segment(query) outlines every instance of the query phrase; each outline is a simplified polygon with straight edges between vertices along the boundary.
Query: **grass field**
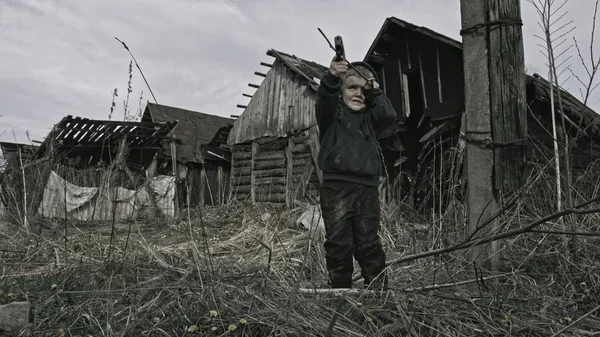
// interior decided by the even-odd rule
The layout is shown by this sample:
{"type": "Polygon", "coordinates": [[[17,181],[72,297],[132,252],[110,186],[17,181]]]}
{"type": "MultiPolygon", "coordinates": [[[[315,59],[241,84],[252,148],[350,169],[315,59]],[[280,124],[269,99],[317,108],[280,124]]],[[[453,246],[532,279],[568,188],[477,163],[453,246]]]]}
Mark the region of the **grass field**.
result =
{"type": "MultiPolygon", "coordinates": [[[[561,235],[528,233],[503,240],[500,271],[494,273],[476,269],[466,261],[466,249],[390,266],[390,291],[379,293],[360,291],[341,293],[311,293],[309,289],[326,287],[322,231],[309,231],[295,222],[305,208],[285,210],[247,204],[234,204],[221,207],[184,210],[178,220],[140,220],[133,223],[68,223],[66,229],[63,221],[34,223],[33,230],[36,234],[26,233],[16,225],[4,224],[0,227],[0,248],[18,251],[16,255],[4,256],[0,286],[0,304],[24,299],[33,304],[33,322],[29,330],[35,336],[548,336],[567,328],[560,336],[599,336],[600,327],[598,311],[582,317],[600,305],[600,240],[593,236],[580,236],[578,262],[565,257],[561,235]]],[[[389,260],[458,243],[451,234],[438,241],[441,225],[455,221],[443,218],[435,223],[419,223],[404,210],[383,209],[382,237],[389,260]]],[[[598,232],[599,216],[592,214],[576,217],[582,232],[598,232]]],[[[507,228],[518,227],[536,219],[522,216],[517,212],[507,219],[507,228]]],[[[556,229],[556,225],[549,221],[538,229],[556,229]]],[[[453,228],[460,236],[463,229],[453,228]]],[[[361,289],[360,279],[354,288],[361,289]]]]}

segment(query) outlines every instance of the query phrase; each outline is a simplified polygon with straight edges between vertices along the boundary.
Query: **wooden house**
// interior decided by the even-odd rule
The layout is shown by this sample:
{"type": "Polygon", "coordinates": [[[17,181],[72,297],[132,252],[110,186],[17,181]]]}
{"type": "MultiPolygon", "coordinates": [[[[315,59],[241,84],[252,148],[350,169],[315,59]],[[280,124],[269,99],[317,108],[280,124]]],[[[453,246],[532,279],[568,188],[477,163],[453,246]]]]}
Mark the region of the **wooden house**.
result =
{"type": "MultiPolygon", "coordinates": [[[[442,159],[451,149],[460,147],[460,130],[464,107],[464,83],[462,43],[424,27],[417,26],[394,17],[387,18],[364,58],[378,73],[384,91],[393,103],[401,121],[397,133],[402,145],[402,151],[388,151],[386,161],[391,180],[395,181],[395,198],[408,196],[414,206],[433,189],[444,190],[443,182],[447,177],[443,176],[444,164],[442,159]]],[[[549,98],[550,83],[537,74],[526,76],[526,100],[529,106],[527,122],[528,136],[527,146],[529,160],[548,161],[552,156],[552,134],[549,98]]],[[[600,158],[600,144],[599,129],[595,124],[598,119],[597,113],[588,108],[584,108],[581,102],[564,90],[560,90],[570,138],[590,125],[581,135],[572,154],[575,168],[584,168],[592,161],[600,158]]]]}
{"type": "Polygon", "coordinates": [[[269,69],[266,73],[256,72],[255,74],[264,78],[260,85],[250,83],[249,86],[257,89],[253,95],[244,95],[251,98],[247,105],[241,107],[245,109],[234,124],[227,141],[232,153],[232,167],[230,197],[234,199],[267,202],[283,205],[291,205],[295,200],[316,197],[321,174],[316,164],[316,158],[319,146],[317,125],[315,117],[315,101],[319,80],[328,68],[316,63],[305,60],[295,56],[271,49],[266,54],[274,58],[273,64],[260,63],[269,69]]]}
{"type": "Polygon", "coordinates": [[[165,140],[148,171],[148,175],[164,174],[176,176],[178,205],[181,207],[199,205],[218,205],[226,202],[229,184],[229,173],[231,164],[229,151],[225,151],[221,146],[225,144],[229,132],[235,120],[230,118],[148,102],[141,118],[142,122],[178,122],[172,133],[174,141],[165,140]]]}

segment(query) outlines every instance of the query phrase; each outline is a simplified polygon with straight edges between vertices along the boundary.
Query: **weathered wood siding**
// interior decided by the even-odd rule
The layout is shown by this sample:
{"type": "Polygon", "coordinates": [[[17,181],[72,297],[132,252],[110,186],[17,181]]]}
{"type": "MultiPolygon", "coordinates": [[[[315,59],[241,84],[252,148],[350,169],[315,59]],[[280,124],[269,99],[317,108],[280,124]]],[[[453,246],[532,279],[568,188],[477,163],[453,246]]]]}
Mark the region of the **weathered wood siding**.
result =
{"type": "MultiPolygon", "coordinates": [[[[422,108],[426,116],[434,120],[443,119],[453,114],[460,113],[462,106],[464,87],[462,59],[462,50],[445,44],[435,39],[420,34],[416,32],[392,25],[388,29],[385,39],[380,40],[377,47],[378,52],[387,56],[378,60],[372,59],[368,61],[378,73],[380,80],[387,95],[392,102],[398,114],[402,117],[406,117],[410,106],[422,108]],[[418,98],[420,102],[412,102],[406,98],[410,93],[406,85],[415,84],[419,93],[418,98]]],[[[416,114],[412,110],[410,114],[416,114]]]]}
{"type": "Polygon", "coordinates": [[[314,115],[316,92],[306,84],[306,80],[287,67],[279,59],[275,61],[259,88],[255,92],[245,110],[235,123],[229,135],[228,140],[229,145],[238,144],[263,137],[282,137],[292,131],[304,130],[316,124],[316,120],[314,115]]]}
{"type": "Polygon", "coordinates": [[[318,195],[319,173],[315,170],[314,161],[319,146],[314,142],[316,131],[313,127],[312,129],[297,133],[288,137],[266,137],[256,140],[249,144],[239,144],[233,146],[232,156],[233,160],[230,190],[230,199],[272,203],[291,206],[295,200],[315,199],[318,195]]]}

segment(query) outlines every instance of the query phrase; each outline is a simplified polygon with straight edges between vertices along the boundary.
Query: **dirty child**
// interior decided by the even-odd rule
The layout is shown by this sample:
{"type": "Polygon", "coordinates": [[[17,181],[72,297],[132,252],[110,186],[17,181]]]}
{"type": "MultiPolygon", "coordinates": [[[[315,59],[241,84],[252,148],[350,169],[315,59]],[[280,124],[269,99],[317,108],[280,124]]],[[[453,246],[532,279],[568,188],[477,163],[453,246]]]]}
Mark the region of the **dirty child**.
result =
{"type": "Polygon", "coordinates": [[[374,288],[387,287],[387,276],[384,271],[386,258],[378,233],[380,225],[380,205],[378,188],[381,172],[381,160],[377,137],[386,127],[396,124],[397,115],[386,95],[380,90],[375,71],[368,64],[361,62],[352,63],[357,70],[350,68],[345,60],[337,62],[334,56],[328,72],[321,78],[316,104],[316,116],[319,128],[321,147],[317,163],[323,172],[323,182],[320,193],[320,203],[326,231],[325,251],[330,287],[335,288],[352,288],[353,258],[359,263],[365,287],[374,288]],[[365,80],[357,71],[370,81],[365,80]]]}

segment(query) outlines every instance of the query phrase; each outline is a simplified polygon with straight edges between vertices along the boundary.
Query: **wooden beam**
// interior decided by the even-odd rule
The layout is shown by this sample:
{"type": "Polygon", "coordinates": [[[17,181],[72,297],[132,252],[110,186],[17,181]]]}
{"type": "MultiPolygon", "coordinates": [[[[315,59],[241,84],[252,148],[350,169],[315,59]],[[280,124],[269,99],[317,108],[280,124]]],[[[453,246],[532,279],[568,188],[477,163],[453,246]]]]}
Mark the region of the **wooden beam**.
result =
{"type": "Polygon", "coordinates": [[[392,43],[393,42],[395,41],[395,38],[390,35],[386,33],[381,35],[381,40],[392,43]]]}
{"type": "Polygon", "coordinates": [[[425,82],[423,69],[421,57],[421,53],[419,51],[418,56],[419,67],[420,77],[421,87],[423,98],[424,109],[427,109],[428,105],[427,99],[427,95],[425,82]]]}
{"type": "MultiPolygon", "coordinates": [[[[526,114],[524,62],[522,33],[520,25],[508,25],[490,29],[488,24],[499,20],[514,21],[521,21],[519,0],[499,0],[483,1],[461,0],[461,13],[463,44],[463,60],[465,84],[465,126],[467,189],[468,227],[469,237],[476,239],[496,234],[500,225],[498,220],[490,220],[501,208],[500,201],[504,193],[520,187],[520,167],[524,162],[525,147],[502,147],[484,146],[483,144],[505,143],[525,138],[526,130],[525,122],[526,114]]],[[[475,247],[470,252],[470,261],[493,271],[497,270],[500,255],[498,249],[502,242],[494,241],[488,245],[475,247]]]]}
{"type": "Polygon", "coordinates": [[[256,84],[249,83],[248,86],[255,88],[259,88],[260,86],[256,84]]]}
{"type": "Polygon", "coordinates": [[[368,61],[374,63],[380,64],[384,64],[385,60],[385,57],[378,55],[371,54],[369,57],[368,61]]]}
{"type": "Polygon", "coordinates": [[[405,48],[406,48],[405,52],[407,57],[408,63],[408,69],[410,70],[412,69],[412,65],[411,61],[409,43],[408,34],[406,30],[405,31],[405,48]]]}
{"type": "Polygon", "coordinates": [[[256,165],[255,159],[257,154],[258,148],[258,143],[255,139],[253,142],[252,140],[252,149],[251,170],[251,192],[250,190],[251,197],[251,201],[254,203],[256,200],[256,172],[255,163],[256,165]]]}
{"type": "Polygon", "coordinates": [[[244,93],[243,96],[246,97],[251,98],[254,96],[247,94],[244,93]]]}
{"type": "Polygon", "coordinates": [[[246,109],[248,107],[246,105],[242,105],[238,104],[237,107],[240,108],[246,109]]]}
{"type": "Polygon", "coordinates": [[[437,72],[438,91],[439,95],[439,102],[441,103],[443,102],[442,87],[441,73],[440,58],[440,45],[439,40],[436,44],[436,52],[437,72]]]}
{"type": "Polygon", "coordinates": [[[230,117],[235,118],[239,118],[239,115],[230,115],[230,117]]]}
{"type": "Polygon", "coordinates": [[[266,77],[266,74],[256,71],[253,73],[258,76],[265,77],[266,77]]]}
{"type": "Polygon", "coordinates": [[[272,67],[272,64],[264,63],[266,62],[262,62],[259,64],[266,67],[270,67],[268,68],[272,67]]]}
{"type": "Polygon", "coordinates": [[[293,141],[292,136],[288,136],[288,143],[286,147],[287,173],[286,171],[286,184],[285,182],[286,188],[286,206],[291,207],[295,198],[293,191],[293,154],[292,149],[294,145],[293,141]]]}

